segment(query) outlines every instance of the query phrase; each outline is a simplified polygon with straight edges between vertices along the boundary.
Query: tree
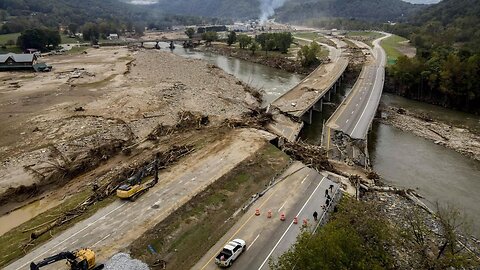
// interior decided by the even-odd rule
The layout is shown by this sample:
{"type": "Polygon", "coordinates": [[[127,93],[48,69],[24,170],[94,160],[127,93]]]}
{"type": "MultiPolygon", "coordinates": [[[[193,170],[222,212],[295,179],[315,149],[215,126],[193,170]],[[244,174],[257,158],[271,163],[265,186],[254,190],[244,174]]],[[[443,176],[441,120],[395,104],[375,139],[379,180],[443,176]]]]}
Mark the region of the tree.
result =
{"type": "Polygon", "coordinates": [[[94,43],[98,42],[100,35],[99,29],[97,24],[89,22],[84,25],[83,25],[82,29],[83,39],[86,41],[90,41],[93,43],[94,43]]]}
{"type": "Polygon", "coordinates": [[[228,36],[227,39],[227,44],[230,46],[236,42],[237,40],[236,32],[232,31],[231,31],[228,36]]]}
{"type": "Polygon", "coordinates": [[[75,34],[77,33],[79,28],[78,24],[72,23],[71,22],[68,26],[68,30],[69,30],[71,34],[75,34]]]}
{"type": "Polygon", "coordinates": [[[211,45],[211,42],[218,40],[218,36],[217,32],[206,32],[202,34],[202,39],[206,41],[206,45],[208,46],[211,45]]]}
{"type": "Polygon", "coordinates": [[[187,28],[185,32],[185,34],[189,37],[187,38],[192,39],[195,33],[195,30],[192,28],[187,28]]]}
{"type": "Polygon", "coordinates": [[[408,225],[401,234],[406,241],[407,248],[413,250],[418,256],[417,264],[410,267],[420,269],[448,269],[452,268],[459,269],[478,269],[480,263],[474,254],[467,251],[459,242],[461,233],[469,236],[470,229],[468,220],[459,210],[449,205],[442,207],[437,202],[437,210],[436,217],[442,229],[437,232],[432,231],[426,224],[422,216],[422,210],[418,209],[412,209],[407,214],[408,225]]]}
{"type": "Polygon", "coordinates": [[[239,43],[239,47],[242,49],[246,49],[251,43],[252,42],[252,38],[244,34],[240,34],[242,35],[238,35],[237,39],[239,43]]]}
{"type": "Polygon", "coordinates": [[[60,34],[58,30],[40,29],[30,29],[25,31],[18,37],[17,42],[17,46],[21,47],[23,50],[31,48],[37,49],[43,51],[45,51],[50,48],[55,48],[60,44],[61,40],[60,34]]]}
{"type": "Polygon", "coordinates": [[[321,49],[317,42],[313,42],[309,45],[311,46],[306,45],[302,46],[300,50],[298,51],[297,55],[301,62],[303,67],[308,67],[318,62],[319,61],[317,57],[317,56],[321,49]]]}
{"type": "Polygon", "coordinates": [[[326,270],[341,269],[394,269],[393,259],[386,247],[390,246],[395,240],[395,229],[391,227],[379,208],[375,204],[357,201],[349,197],[344,197],[338,207],[338,211],[326,225],[320,228],[318,232],[314,234],[307,230],[300,234],[292,249],[283,254],[275,261],[270,261],[270,268],[277,270],[297,269],[308,270],[322,269],[326,270]]]}
{"type": "Polygon", "coordinates": [[[143,36],[145,30],[145,26],[142,24],[136,24],[134,27],[135,35],[139,36],[143,36]]]}
{"type": "Polygon", "coordinates": [[[253,56],[257,50],[258,50],[260,46],[259,45],[256,41],[252,41],[249,47],[249,48],[252,53],[253,56]]]}

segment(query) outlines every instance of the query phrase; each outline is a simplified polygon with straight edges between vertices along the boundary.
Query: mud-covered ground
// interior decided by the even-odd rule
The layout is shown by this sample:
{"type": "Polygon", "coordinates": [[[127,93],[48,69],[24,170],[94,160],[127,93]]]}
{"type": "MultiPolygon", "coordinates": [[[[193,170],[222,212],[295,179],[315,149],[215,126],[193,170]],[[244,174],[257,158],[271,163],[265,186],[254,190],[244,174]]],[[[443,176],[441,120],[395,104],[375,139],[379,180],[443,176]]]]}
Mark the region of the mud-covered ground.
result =
{"type": "Polygon", "coordinates": [[[114,157],[125,159],[117,154],[126,148],[134,147],[146,140],[148,135],[159,125],[175,125],[185,110],[208,116],[211,123],[215,124],[227,118],[240,118],[243,113],[258,105],[258,101],[234,77],[211,65],[199,60],[185,59],[166,51],[150,50],[135,50],[124,47],[109,47],[89,50],[80,54],[50,56],[40,59],[53,66],[53,71],[48,73],[18,72],[0,72],[0,152],[0,197],[10,191],[9,195],[23,196],[5,196],[0,202],[3,214],[36,198],[42,193],[73,180],[77,175],[61,175],[54,179],[45,179],[54,171],[62,171],[65,164],[76,161],[82,161],[79,174],[94,168],[114,157]],[[61,178],[63,183],[54,182],[61,178]]]}

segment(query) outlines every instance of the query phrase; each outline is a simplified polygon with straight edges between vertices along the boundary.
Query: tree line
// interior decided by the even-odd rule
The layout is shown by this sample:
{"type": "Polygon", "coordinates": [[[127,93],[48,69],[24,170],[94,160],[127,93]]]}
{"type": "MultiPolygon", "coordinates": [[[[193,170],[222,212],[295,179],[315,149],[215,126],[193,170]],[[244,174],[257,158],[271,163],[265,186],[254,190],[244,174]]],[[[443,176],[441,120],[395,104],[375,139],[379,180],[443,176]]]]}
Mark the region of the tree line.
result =
{"type": "Polygon", "coordinates": [[[480,23],[480,5],[474,5],[472,0],[446,0],[428,9],[423,13],[414,18],[410,24],[400,24],[389,28],[391,32],[408,38],[417,49],[417,56],[411,59],[404,57],[399,58],[396,64],[387,69],[387,90],[414,99],[472,113],[480,113],[480,31],[477,27],[480,23]]]}

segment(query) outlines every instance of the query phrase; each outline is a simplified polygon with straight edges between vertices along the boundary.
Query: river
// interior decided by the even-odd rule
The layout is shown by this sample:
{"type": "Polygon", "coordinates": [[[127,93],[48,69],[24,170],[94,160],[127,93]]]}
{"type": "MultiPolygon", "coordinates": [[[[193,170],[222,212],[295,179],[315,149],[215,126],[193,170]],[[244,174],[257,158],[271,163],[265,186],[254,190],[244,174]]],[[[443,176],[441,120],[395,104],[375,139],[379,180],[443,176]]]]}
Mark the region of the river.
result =
{"type": "MultiPolygon", "coordinates": [[[[226,72],[234,76],[245,83],[264,92],[264,106],[270,103],[284,93],[299,83],[305,76],[297,74],[293,74],[288,72],[272,68],[259,64],[253,63],[235,58],[225,56],[206,52],[193,51],[193,50],[182,48],[178,46],[173,52],[178,55],[185,57],[205,60],[219,67],[226,72]]],[[[168,46],[166,43],[160,43],[160,47],[164,48],[168,46]]]]}
{"type": "MultiPolygon", "coordinates": [[[[480,205],[480,163],[451,150],[407,132],[404,132],[387,125],[375,123],[369,138],[369,150],[373,167],[387,183],[400,187],[412,188],[425,197],[426,201],[433,205],[437,202],[441,204],[451,204],[464,211],[473,224],[473,233],[480,237],[480,209],[476,208],[480,205]]],[[[207,60],[252,86],[261,88],[266,94],[266,104],[270,102],[295,85],[301,80],[302,76],[292,74],[253,63],[233,58],[208,53],[198,52],[177,48],[174,52],[181,56],[207,60]]],[[[381,101],[388,105],[400,106],[410,110],[427,113],[436,119],[457,126],[467,128],[475,132],[480,132],[480,117],[410,100],[389,94],[384,94],[381,101]]],[[[335,108],[327,104],[326,109],[323,113],[314,113],[314,123],[303,130],[301,137],[311,143],[320,143],[321,132],[323,121],[327,119],[335,108]]],[[[333,99],[337,101],[342,98],[351,89],[344,85],[333,99]]]]}

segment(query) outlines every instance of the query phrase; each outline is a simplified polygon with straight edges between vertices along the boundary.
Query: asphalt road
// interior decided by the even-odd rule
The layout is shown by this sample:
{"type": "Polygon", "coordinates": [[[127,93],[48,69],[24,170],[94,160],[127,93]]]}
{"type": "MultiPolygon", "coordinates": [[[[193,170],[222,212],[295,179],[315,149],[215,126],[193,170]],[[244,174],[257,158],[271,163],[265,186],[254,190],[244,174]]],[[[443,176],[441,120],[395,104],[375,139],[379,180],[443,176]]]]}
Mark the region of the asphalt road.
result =
{"type": "Polygon", "coordinates": [[[214,262],[215,257],[226,243],[232,239],[239,238],[245,240],[247,244],[247,251],[238,258],[231,268],[235,270],[244,269],[269,269],[268,262],[270,258],[276,258],[289,249],[295,241],[302,227],[304,218],[306,218],[309,229],[313,229],[316,224],[313,219],[313,212],[317,211],[319,218],[323,216],[323,211],[321,206],[325,204],[325,191],[330,185],[334,185],[333,192],[338,192],[338,185],[322,175],[296,161],[283,175],[290,175],[270,190],[249,209],[244,215],[217,244],[212,247],[206,255],[191,269],[218,269],[214,262]],[[281,222],[280,217],[281,213],[285,214],[286,220],[281,222]],[[260,212],[261,216],[254,216],[257,208],[260,212]],[[298,224],[293,223],[294,217],[298,217],[298,224]],[[267,217],[268,211],[272,212],[272,218],[267,217]]]}
{"type": "Polygon", "coordinates": [[[327,122],[328,127],[335,130],[340,130],[354,139],[365,139],[367,135],[369,127],[375,115],[381,96],[383,89],[385,73],[386,56],[385,52],[380,45],[381,40],[390,36],[390,34],[386,34],[385,36],[374,41],[373,55],[374,59],[372,59],[364,66],[360,75],[352,90],[344,101],[327,122]]]}
{"type": "MultiPolygon", "coordinates": [[[[105,260],[115,253],[126,247],[144,232],[159,222],[209,185],[236,166],[236,165],[256,152],[265,142],[263,135],[258,132],[244,129],[238,131],[234,137],[224,142],[220,142],[206,147],[194,153],[181,163],[174,166],[168,171],[159,175],[159,183],[134,202],[117,200],[108,206],[101,209],[91,217],[77,223],[71,228],[65,231],[6,267],[5,269],[27,269],[31,261],[39,261],[44,258],[58,253],[62,251],[72,251],[84,247],[92,248],[96,253],[100,262],[105,260]]],[[[59,262],[43,269],[63,269],[65,263],[59,262]]]]}

